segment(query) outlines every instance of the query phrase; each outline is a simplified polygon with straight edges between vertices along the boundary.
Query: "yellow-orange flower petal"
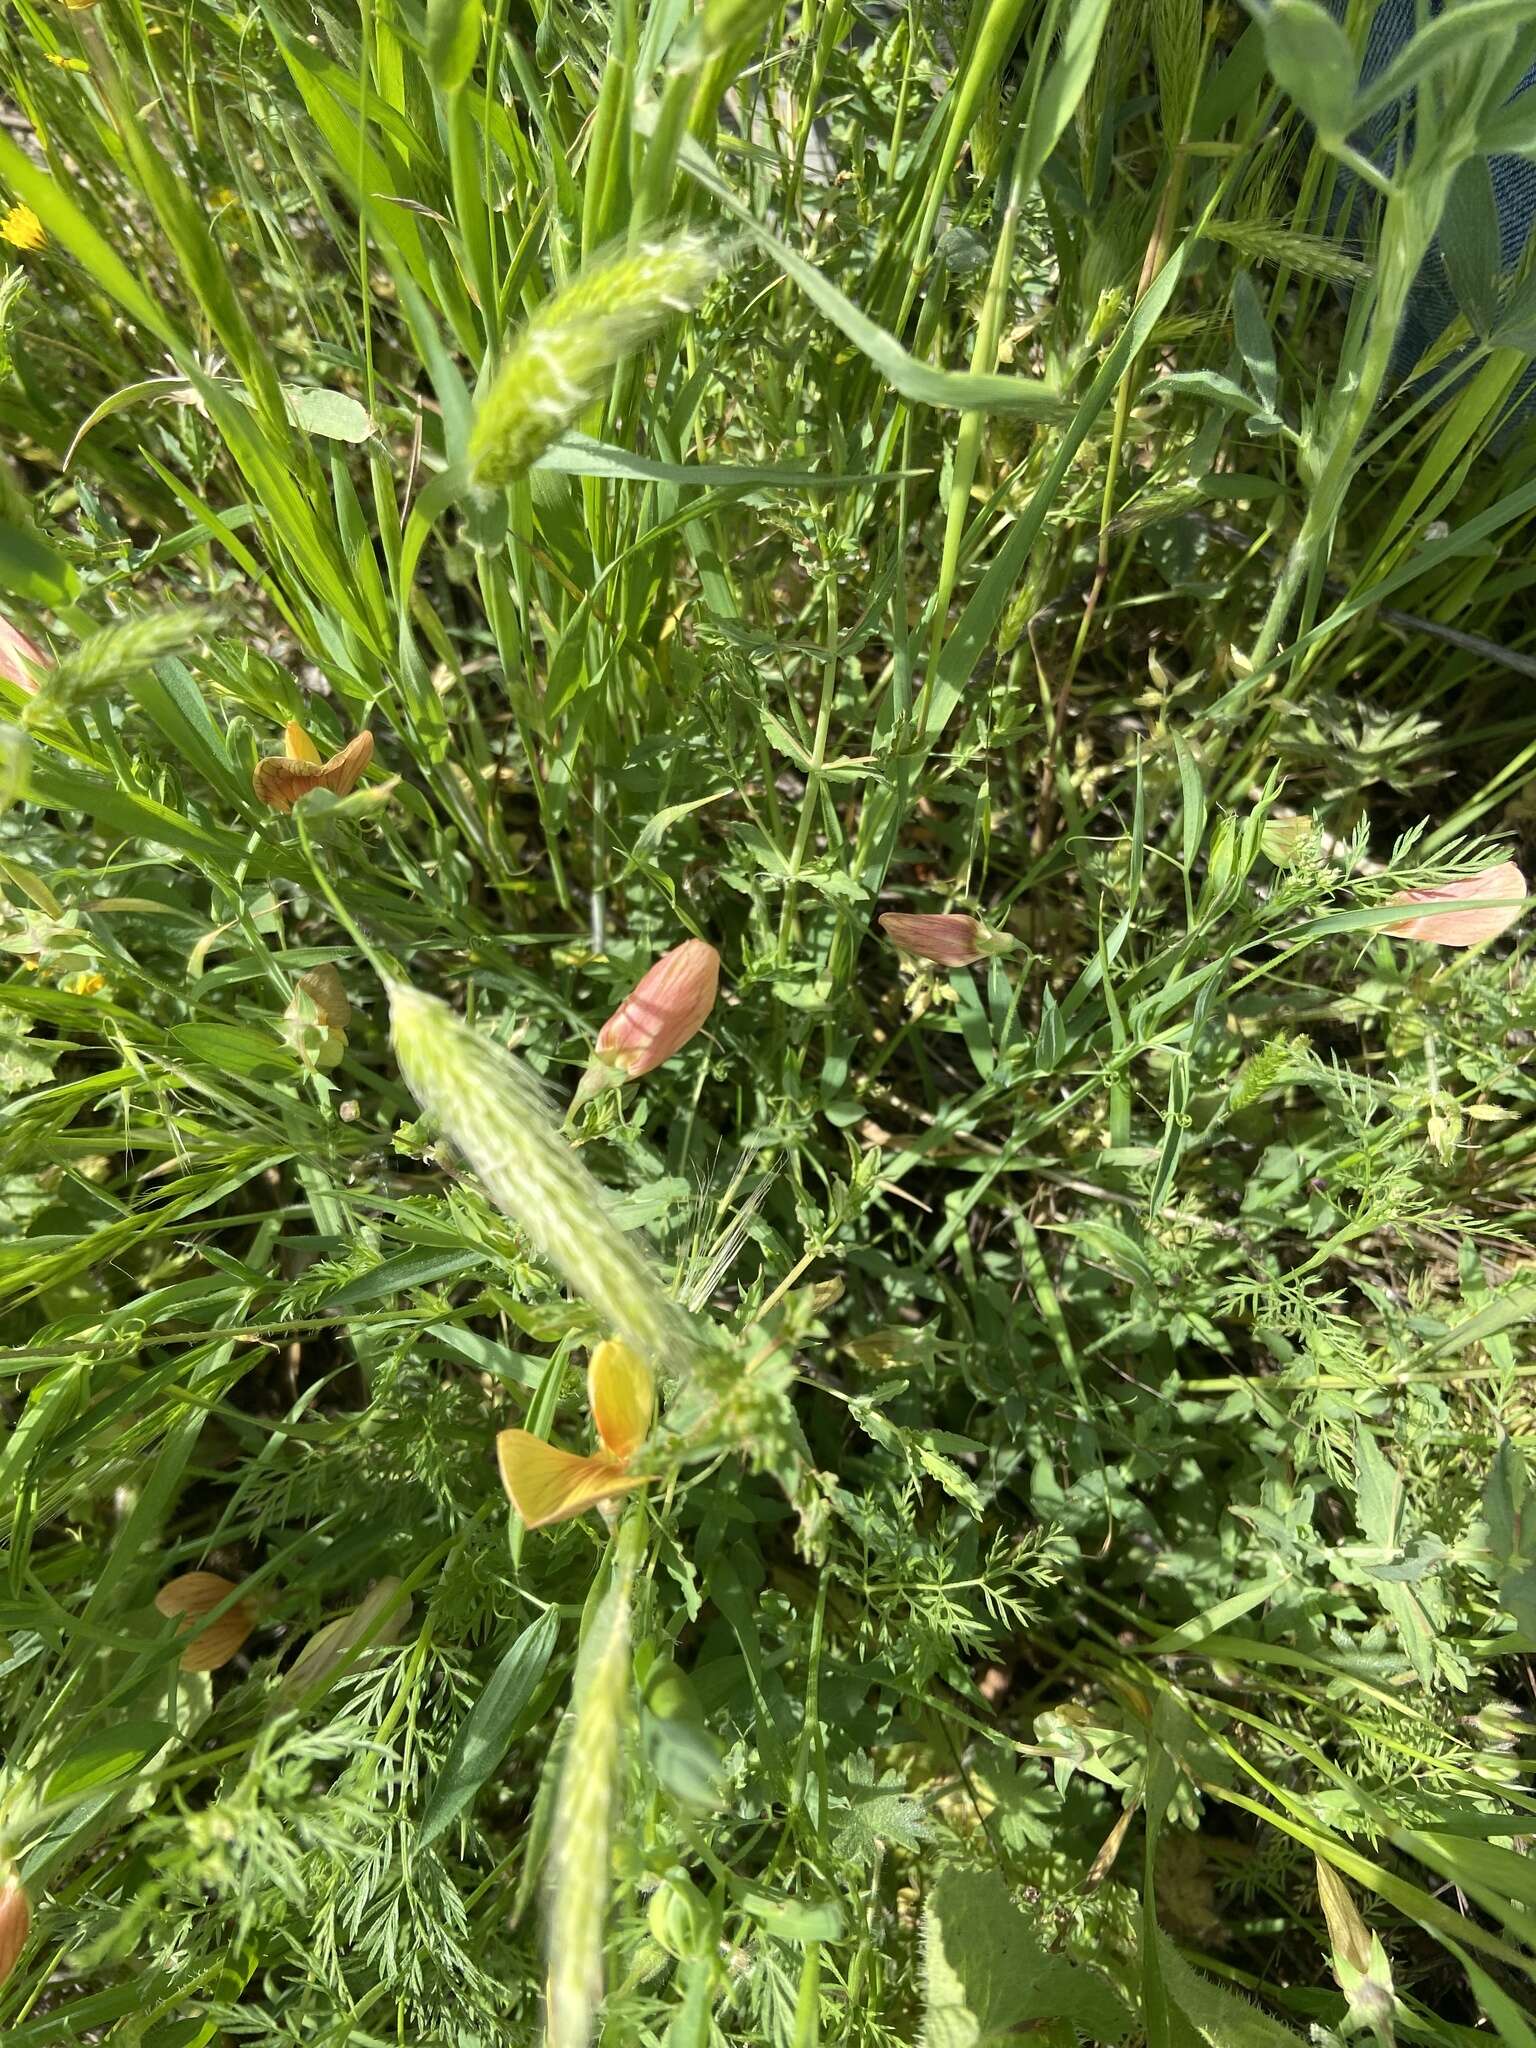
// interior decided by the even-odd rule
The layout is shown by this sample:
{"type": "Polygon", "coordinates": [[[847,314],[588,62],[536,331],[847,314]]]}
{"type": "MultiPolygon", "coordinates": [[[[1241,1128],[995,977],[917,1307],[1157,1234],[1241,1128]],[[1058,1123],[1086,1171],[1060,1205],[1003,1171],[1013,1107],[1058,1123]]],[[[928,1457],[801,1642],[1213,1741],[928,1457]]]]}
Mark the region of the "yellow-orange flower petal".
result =
{"type": "Polygon", "coordinates": [[[1383,927],[1391,936],[1460,948],[1473,946],[1498,936],[1521,916],[1527,887],[1520,869],[1511,861],[1477,874],[1439,887],[1401,892],[1392,902],[1417,906],[1414,913],[1383,927]]]}
{"type": "Polygon", "coordinates": [[[235,1584],[217,1573],[191,1572],[170,1580],[157,1592],[154,1605],[163,1616],[179,1618],[184,1632],[193,1636],[179,1659],[182,1671],[203,1672],[219,1669],[237,1653],[255,1626],[255,1607],[246,1599],[237,1599],[214,1620],[204,1625],[205,1619],[213,1610],[224,1606],[236,1590],[235,1584]]]}
{"type": "MultiPolygon", "coordinates": [[[[365,729],[324,763],[288,754],[258,759],[252,777],[253,790],[259,801],[280,812],[288,812],[301,797],[318,788],[324,788],[341,798],[352,792],[370,762],[374,748],[373,734],[365,729]]],[[[303,744],[310,745],[306,734],[303,744]]]]}
{"type": "Polygon", "coordinates": [[[290,721],[285,726],[285,742],[287,755],[291,759],[306,762],[316,766],[323,766],[323,758],[313,740],[302,725],[296,721],[290,721]]]}
{"type": "Polygon", "coordinates": [[[587,1387],[589,1404],[600,1441],[611,1457],[626,1465],[646,1439],[653,1419],[655,1400],[654,1377],[648,1364],[631,1348],[618,1340],[606,1340],[595,1348],[588,1366],[587,1387]]]}
{"type": "Polygon", "coordinates": [[[526,1527],[534,1529],[575,1517],[609,1498],[648,1482],[627,1472],[617,1460],[605,1453],[587,1458],[569,1453],[522,1429],[503,1430],[497,1437],[497,1458],[503,1486],[526,1527]]]}

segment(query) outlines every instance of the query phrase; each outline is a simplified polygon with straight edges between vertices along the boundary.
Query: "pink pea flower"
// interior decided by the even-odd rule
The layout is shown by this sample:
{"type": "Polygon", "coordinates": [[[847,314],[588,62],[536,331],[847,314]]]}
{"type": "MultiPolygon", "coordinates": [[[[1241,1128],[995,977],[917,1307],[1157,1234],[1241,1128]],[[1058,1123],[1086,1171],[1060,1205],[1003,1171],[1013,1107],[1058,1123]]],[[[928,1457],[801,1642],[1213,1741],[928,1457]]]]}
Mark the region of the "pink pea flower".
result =
{"type": "Polygon", "coordinates": [[[698,1031],[714,1006],[718,990],[719,956],[715,948],[701,939],[688,939],[658,959],[603,1026],[592,1057],[577,1090],[576,1102],[650,1072],[687,1044],[698,1031]]]}
{"type": "Polygon", "coordinates": [[[973,916],[956,913],[932,914],[884,913],[878,920],[885,934],[898,949],[909,956],[949,968],[968,966],[979,960],[1012,951],[1017,943],[1009,934],[994,931],[973,916]]]}
{"type": "Polygon", "coordinates": [[[9,1977],[29,1938],[31,1927],[31,1911],[27,1893],[12,1869],[0,1883],[0,1986],[9,1977]]]}
{"type": "Polygon", "coordinates": [[[50,658],[0,613],[0,678],[15,684],[30,694],[36,694],[41,673],[52,665],[50,658]]]}
{"type": "Polygon", "coordinates": [[[1425,909],[1381,927],[1392,936],[1460,948],[1470,947],[1498,936],[1521,916],[1526,889],[1523,874],[1512,861],[1442,886],[1400,892],[1392,903],[1431,906],[1470,906],[1425,909]]]}

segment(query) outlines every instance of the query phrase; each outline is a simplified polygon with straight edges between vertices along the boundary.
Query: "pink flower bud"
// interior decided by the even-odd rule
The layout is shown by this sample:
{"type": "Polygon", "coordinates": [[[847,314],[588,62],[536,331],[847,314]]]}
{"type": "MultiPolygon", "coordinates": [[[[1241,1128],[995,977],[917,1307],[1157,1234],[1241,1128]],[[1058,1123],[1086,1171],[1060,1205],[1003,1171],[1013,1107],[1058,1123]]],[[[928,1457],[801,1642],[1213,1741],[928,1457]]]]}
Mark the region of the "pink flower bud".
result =
{"type": "Polygon", "coordinates": [[[1009,935],[992,930],[975,917],[956,913],[934,914],[885,913],[878,920],[887,937],[904,954],[948,968],[964,967],[984,958],[1012,951],[1017,942],[1009,935]]]}
{"type": "Polygon", "coordinates": [[[52,665],[49,657],[4,617],[0,614],[0,678],[17,685],[30,694],[36,694],[41,673],[52,665]]]}
{"type": "Polygon", "coordinates": [[[691,1040],[710,1013],[718,992],[719,956],[715,948],[701,939],[689,939],[657,960],[599,1032],[593,1057],[578,1088],[577,1101],[641,1076],[664,1062],[691,1040]]]}
{"type": "Polygon", "coordinates": [[[1437,887],[1402,892],[1392,899],[1393,903],[1419,905],[1427,908],[1381,927],[1392,936],[1459,948],[1468,947],[1496,937],[1520,917],[1527,888],[1522,873],[1514,862],[1506,862],[1482,873],[1437,887]]]}
{"type": "Polygon", "coordinates": [[[31,1913],[28,1897],[19,1879],[12,1872],[0,1884],[0,1986],[8,1979],[29,1938],[31,1925],[31,1913]]]}

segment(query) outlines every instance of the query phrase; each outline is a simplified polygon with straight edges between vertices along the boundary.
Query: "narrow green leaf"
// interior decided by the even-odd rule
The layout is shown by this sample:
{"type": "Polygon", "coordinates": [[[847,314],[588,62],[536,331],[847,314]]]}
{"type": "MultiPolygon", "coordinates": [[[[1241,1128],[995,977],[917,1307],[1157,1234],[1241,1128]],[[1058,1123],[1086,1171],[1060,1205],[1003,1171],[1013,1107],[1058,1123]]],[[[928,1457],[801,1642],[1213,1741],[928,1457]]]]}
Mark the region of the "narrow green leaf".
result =
{"type": "Polygon", "coordinates": [[[543,1677],[555,1645],[559,1623],[558,1609],[551,1605],[518,1638],[502,1659],[457,1733],[429,1795],[420,1826],[419,1844],[424,1847],[442,1834],[469,1805],[500,1764],[519,1732],[519,1725],[543,1677]]]}

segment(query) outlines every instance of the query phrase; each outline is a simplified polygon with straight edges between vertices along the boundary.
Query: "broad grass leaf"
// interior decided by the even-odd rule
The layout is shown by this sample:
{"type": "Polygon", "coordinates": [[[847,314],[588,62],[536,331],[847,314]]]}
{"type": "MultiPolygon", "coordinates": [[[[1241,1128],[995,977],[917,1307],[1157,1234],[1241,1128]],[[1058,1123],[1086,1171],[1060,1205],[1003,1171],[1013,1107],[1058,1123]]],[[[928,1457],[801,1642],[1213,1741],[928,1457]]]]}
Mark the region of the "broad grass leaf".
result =
{"type": "Polygon", "coordinates": [[[75,571],[62,554],[38,535],[12,523],[0,521],[0,590],[44,607],[71,602],[79,587],[75,571]]]}
{"type": "Polygon", "coordinates": [[[456,94],[467,83],[474,65],[482,32],[482,0],[426,0],[426,46],[428,66],[437,89],[445,94],[456,94]]]}

